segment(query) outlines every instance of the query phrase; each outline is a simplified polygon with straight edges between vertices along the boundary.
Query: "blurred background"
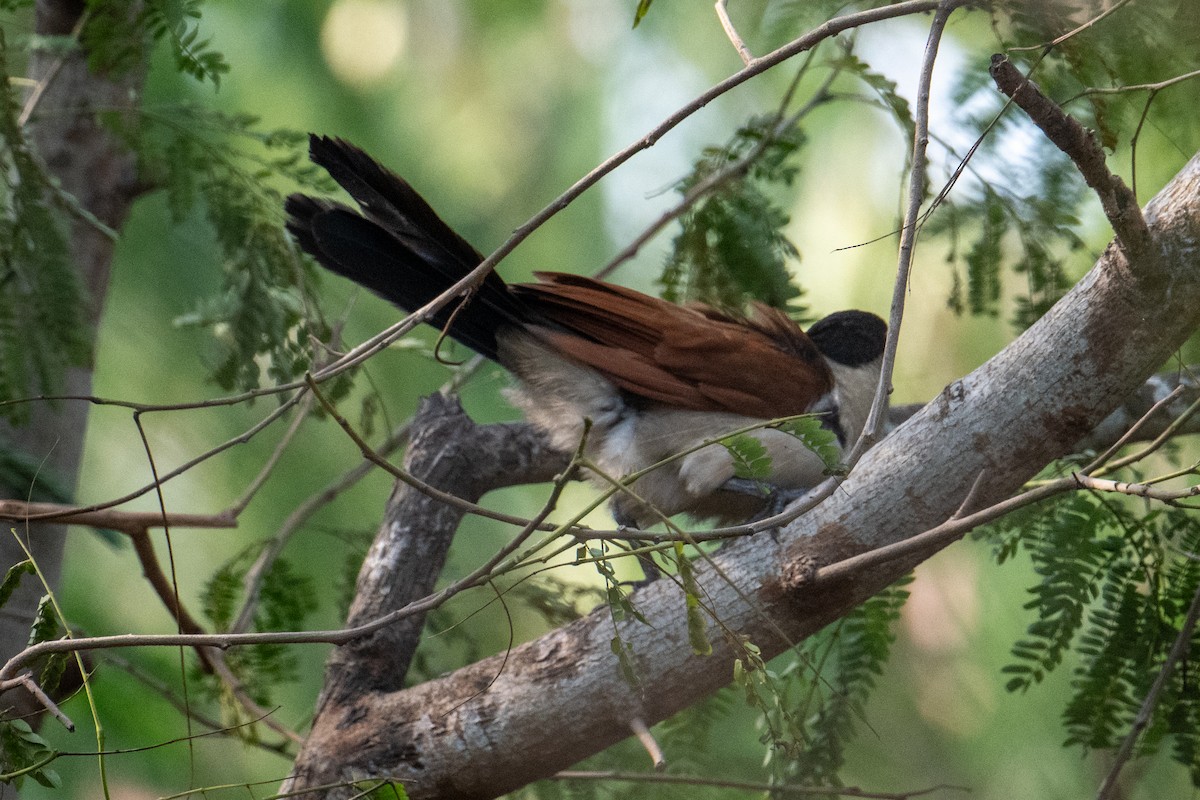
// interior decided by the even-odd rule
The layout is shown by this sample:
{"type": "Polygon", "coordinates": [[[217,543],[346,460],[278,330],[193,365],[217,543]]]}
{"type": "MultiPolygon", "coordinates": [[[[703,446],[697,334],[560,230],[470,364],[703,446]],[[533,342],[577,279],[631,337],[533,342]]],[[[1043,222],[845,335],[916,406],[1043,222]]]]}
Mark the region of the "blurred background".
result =
{"type": "MultiPolygon", "coordinates": [[[[146,106],[167,109],[182,101],[260,117],[262,129],[287,128],[348,138],[412,182],[453,226],[485,253],[604,158],[637,139],[689,100],[742,66],[708,3],[660,3],[633,29],[634,0],[212,0],[204,6],[203,33],[233,66],[216,90],[179,76],[166,63],[151,71],[146,106]]],[[[1008,695],[1000,671],[1031,618],[1022,608],[1035,577],[1021,560],[996,568],[986,545],[969,541],[951,547],[919,568],[899,624],[895,653],[864,716],[843,775],[846,783],[884,792],[963,785],[974,799],[1089,797],[1106,769],[1105,757],[1064,748],[1059,719],[1067,669],[1025,695],[1008,695]]],[[[812,316],[854,306],[888,316],[909,140],[878,104],[846,102],[818,109],[803,123],[807,143],[789,207],[788,235],[802,253],[794,269],[812,316]]],[[[222,394],[207,378],[216,354],[207,332],[172,324],[220,285],[219,249],[201,211],[175,223],[160,192],[139,200],[121,241],[99,351],[95,394],[153,403],[192,401],[222,394]]],[[[749,116],[775,109],[796,68],[788,63],[711,103],[544,225],[499,267],[506,279],[525,279],[535,269],[595,272],[676,199],[671,185],[686,175],[704,147],[724,144],[749,116]]],[[[123,752],[106,759],[113,797],[150,798],[202,787],[264,782],[252,790],[208,791],[207,797],[267,796],[287,772],[290,759],[220,736],[184,741],[193,732],[165,698],[104,658],[95,689],[106,749],[123,752]]],[[[925,402],[999,350],[1014,337],[1012,297],[1024,288],[1010,278],[995,315],[958,316],[947,305],[955,274],[944,242],[920,244],[908,291],[893,403],[925,402]]],[[[355,447],[328,421],[310,421],[234,530],[174,531],[170,540],[181,596],[195,606],[215,569],[273,533],[293,508],[359,461],[355,447]]],[[[291,543],[285,556],[320,604],[304,623],[311,628],[338,627],[359,553],[379,520],[391,481],[376,473],[316,516],[291,543]]],[[[74,624],[91,634],[174,631],[174,626],[143,580],[132,552],[79,530],[68,553],[61,597],[74,624]]],[[[550,627],[543,618],[514,603],[511,618],[481,593],[467,593],[430,623],[450,631],[423,644],[421,669],[432,675],[505,648],[512,627],[519,642],[550,627]]],[[[149,481],[146,459],[127,410],[94,408],[79,501],[101,501],[149,481]]],[[[253,405],[152,415],[145,419],[160,471],[176,465],[253,425],[274,401],[266,397],[253,405]]],[[[238,497],[272,451],[280,431],[274,429],[167,484],[166,503],[177,511],[216,512],[238,497]]],[[[934,86],[932,129],[958,149],[973,141],[954,91],[962,71],[983,72],[993,42],[982,15],[958,15],[945,42],[934,86]]],[[[369,384],[384,399],[380,427],[397,424],[451,375],[418,348],[397,347],[371,361],[369,384]]],[[[858,33],[859,55],[912,103],[928,17],[875,25],[858,33]]],[[[733,694],[712,746],[722,778],[761,780],[763,751],[753,713],[733,694]]],[[[798,2],[733,2],[733,19],[753,52],[762,55],[820,21],[798,2]]],[[[346,317],[345,342],[355,344],[397,320],[397,311],[340,280],[323,281],[326,313],[346,317]]],[[[302,730],[311,716],[327,647],[293,647],[296,680],[277,686],[272,698],[282,722],[302,730]]],[[[470,571],[512,533],[499,523],[469,519],[452,550],[445,581],[470,571]]],[[[1171,131],[1149,131],[1141,145],[1138,179],[1143,200],[1184,162],[1171,131]]],[[[505,375],[486,366],[461,391],[469,414],[487,422],[516,416],[499,394],[505,375]]],[[[96,760],[83,756],[59,759],[63,790],[26,786],[25,797],[89,798],[98,796],[96,760]]],[[[671,238],[668,231],[610,277],[617,282],[654,293],[671,238]]],[[[1161,760],[1141,768],[1132,798],[1194,797],[1181,768],[1161,760]]],[[[181,653],[162,649],[118,654],[137,669],[180,692],[181,653]]],[[[51,722],[43,730],[56,747],[82,753],[97,746],[82,697],[66,707],[81,729],[70,736],[51,722]]],[[[1079,228],[1087,246],[1066,263],[1071,281],[1087,270],[1111,234],[1094,208],[1079,228]]],[[[490,496],[485,503],[521,515],[542,503],[545,487],[527,487],[490,496]]],[[[634,746],[621,746],[608,762],[645,770],[647,757],[634,746]]],[[[600,585],[593,569],[559,570],[569,584],[600,585]]],[[[934,191],[951,156],[935,143],[934,191]]],[[[573,486],[566,505],[591,497],[588,487],[573,486]]],[[[134,507],[156,508],[148,496],[134,507]]]]}

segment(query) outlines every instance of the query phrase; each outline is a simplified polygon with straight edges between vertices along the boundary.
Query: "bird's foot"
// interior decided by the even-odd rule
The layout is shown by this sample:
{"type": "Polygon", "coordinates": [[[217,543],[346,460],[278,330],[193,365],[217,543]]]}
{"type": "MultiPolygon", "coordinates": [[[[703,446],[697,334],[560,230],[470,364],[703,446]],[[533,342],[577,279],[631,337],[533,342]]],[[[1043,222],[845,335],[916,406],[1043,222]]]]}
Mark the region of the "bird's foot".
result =
{"type": "Polygon", "coordinates": [[[783,488],[761,481],[739,478],[731,478],[721,485],[722,490],[763,498],[764,502],[763,508],[746,522],[751,524],[780,514],[790,505],[808,493],[808,488],[783,488]]]}

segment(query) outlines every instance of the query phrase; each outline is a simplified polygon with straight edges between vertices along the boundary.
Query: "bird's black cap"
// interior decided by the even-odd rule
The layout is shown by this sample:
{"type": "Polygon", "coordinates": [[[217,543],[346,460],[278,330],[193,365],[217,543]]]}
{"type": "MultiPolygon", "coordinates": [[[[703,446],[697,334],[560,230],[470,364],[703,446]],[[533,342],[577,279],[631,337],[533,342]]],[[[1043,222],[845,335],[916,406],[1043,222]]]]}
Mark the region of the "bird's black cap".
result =
{"type": "Polygon", "coordinates": [[[847,310],[833,313],[814,323],[807,331],[808,336],[827,359],[839,364],[854,367],[869,363],[882,355],[885,346],[887,326],[883,320],[873,313],[857,310],[847,310]]]}

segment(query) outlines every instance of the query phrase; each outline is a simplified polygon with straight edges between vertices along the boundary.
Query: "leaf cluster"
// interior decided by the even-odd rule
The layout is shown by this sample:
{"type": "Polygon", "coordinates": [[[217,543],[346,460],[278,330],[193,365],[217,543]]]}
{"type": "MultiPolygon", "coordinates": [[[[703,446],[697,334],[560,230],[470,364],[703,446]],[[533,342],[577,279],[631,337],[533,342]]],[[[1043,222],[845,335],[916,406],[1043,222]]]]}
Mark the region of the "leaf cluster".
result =
{"type": "MultiPolygon", "coordinates": [[[[947,304],[956,312],[996,316],[1002,301],[1005,272],[1012,270],[1025,285],[1012,289],[1017,304],[1011,323],[1021,331],[1042,315],[1073,283],[1065,264],[1086,245],[1080,235],[1082,209],[1095,203],[1070,161],[1043,138],[1017,109],[1011,107],[996,121],[1004,103],[983,69],[962,72],[953,99],[962,126],[981,137],[976,150],[950,153],[965,166],[962,176],[946,174],[946,183],[958,181],[954,192],[927,222],[924,233],[943,236],[949,242],[954,284],[947,304]]],[[[1103,9],[1072,4],[1007,0],[989,5],[996,50],[1004,51],[1046,94],[1097,136],[1105,148],[1117,153],[1128,148],[1132,166],[1125,179],[1137,189],[1138,141],[1150,130],[1185,157],[1200,147],[1192,115],[1200,100],[1200,80],[1193,78],[1161,91],[1121,89],[1169,80],[1198,66],[1194,55],[1200,42],[1200,26],[1189,4],[1166,0],[1129,3],[1090,25],[1080,25],[1103,9]],[[1077,29],[1054,47],[1033,48],[1077,29]],[[1163,92],[1170,92],[1171,100],[1155,102],[1163,92]]]]}
{"type": "Polygon", "coordinates": [[[866,703],[889,657],[895,637],[893,627],[908,596],[906,586],[912,579],[904,578],[802,643],[772,682],[777,689],[770,708],[763,708],[763,742],[771,745],[766,756],[772,780],[782,783],[798,782],[835,787],[842,785],[839,776],[845,757],[845,749],[865,717],[866,703]]]}
{"type": "Polygon", "coordinates": [[[1090,196],[1072,162],[1041,136],[1030,139],[1024,132],[1025,120],[1012,113],[995,120],[1002,104],[984,72],[965,73],[956,88],[955,100],[963,127],[980,135],[976,148],[965,153],[950,152],[956,160],[952,167],[963,173],[945,175],[946,184],[954,184],[954,191],[943,199],[922,230],[925,235],[942,238],[948,246],[946,261],[951,265],[953,282],[947,305],[957,314],[997,316],[1002,303],[1007,272],[1015,274],[1025,284],[1010,290],[1017,306],[1010,323],[1021,331],[1042,316],[1073,283],[1066,266],[1086,245],[1081,236],[1080,209],[1090,196]]]}
{"type": "Polygon", "coordinates": [[[0,783],[11,785],[19,790],[27,776],[42,786],[53,789],[59,788],[62,782],[57,772],[48,766],[58,755],[43,738],[33,731],[29,724],[22,719],[0,721],[0,783]]]}
{"type": "MultiPolygon", "coordinates": [[[[329,339],[329,328],[311,305],[313,270],[296,252],[281,226],[282,192],[272,184],[280,181],[328,191],[328,183],[303,156],[304,135],[290,131],[260,131],[251,115],[224,115],[195,106],[143,111],[131,116],[101,113],[100,118],[138,154],[142,183],[164,187],[176,221],[202,206],[222,253],[223,287],[176,322],[210,329],[219,348],[211,378],[224,389],[256,390],[265,379],[280,383],[300,376],[312,363],[312,343],[329,339]]],[[[0,92],[0,250],[0,402],[59,392],[66,368],[87,366],[91,358],[92,335],[86,299],[67,239],[66,201],[35,159],[17,122],[17,105],[8,81],[0,92]]],[[[93,70],[118,72],[141,67],[155,41],[167,41],[180,71],[216,85],[228,65],[198,34],[201,0],[150,0],[138,6],[87,0],[78,42],[59,36],[58,48],[84,48],[93,70]]],[[[19,425],[28,415],[26,404],[0,404],[0,414],[19,425]]],[[[0,52],[0,74],[9,75],[4,52],[0,52]]],[[[344,380],[330,388],[339,397],[346,388],[344,380]]]]}
{"type": "MultiPolygon", "coordinates": [[[[873,68],[855,53],[853,40],[842,40],[840,53],[826,62],[830,68],[854,77],[871,91],[873,97],[866,99],[867,103],[887,113],[904,134],[904,141],[911,142],[916,136],[916,124],[909,101],[899,90],[898,84],[873,68]]],[[[911,152],[905,149],[905,168],[911,166],[911,152]]]]}
{"type": "MultiPolygon", "coordinates": [[[[253,619],[254,630],[259,632],[301,630],[306,617],[317,608],[314,585],[310,577],[296,571],[286,559],[276,559],[262,577],[258,603],[253,619]]],[[[255,701],[263,705],[270,705],[271,689],[296,679],[297,659],[286,646],[277,644],[260,644],[228,651],[226,661],[255,701]]],[[[243,594],[243,584],[255,550],[250,549],[223,565],[207,583],[201,598],[203,612],[217,630],[229,630],[243,594]]]]}
{"type": "MultiPolygon", "coordinates": [[[[177,221],[202,208],[221,251],[221,287],[216,294],[200,300],[193,311],[178,318],[175,324],[204,328],[212,333],[218,352],[211,378],[225,390],[254,390],[266,381],[288,382],[303,374],[313,362],[312,343],[328,341],[331,331],[312,302],[316,278],[310,263],[301,257],[281,226],[282,193],[274,184],[280,180],[327,192],[329,184],[303,156],[304,134],[289,130],[258,131],[256,118],[249,115],[226,115],[196,107],[183,107],[164,112],[144,112],[138,131],[128,131],[130,144],[139,152],[143,172],[166,189],[169,208],[177,221]]],[[[333,398],[342,396],[345,387],[340,382],[331,388],[333,398]]]]}
{"type": "Polygon", "coordinates": [[[212,49],[212,39],[201,39],[199,23],[204,0],[145,0],[139,4],[114,3],[107,0],[87,0],[83,27],[80,33],[80,43],[88,54],[89,66],[94,72],[124,72],[141,68],[148,60],[150,47],[162,41],[169,49],[177,69],[182,73],[219,86],[221,75],[229,71],[229,66],[220,52],[212,49]]]}
{"type": "Polygon", "coordinates": [[[1040,50],[1025,67],[1042,89],[1099,136],[1104,147],[1111,150],[1133,144],[1147,123],[1185,155],[1195,152],[1197,141],[1193,115],[1200,97],[1200,82],[1194,79],[1171,88],[1171,101],[1155,103],[1155,91],[1091,92],[1165,81],[1196,68],[1196,51],[1200,41],[1200,22],[1193,4],[1176,0],[1144,0],[1125,4],[1104,19],[1082,27],[1081,23],[1098,14],[1104,7],[1071,4],[1006,0],[991,5],[993,27],[1002,48],[1043,44],[1060,37],[1064,31],[1077,31],[1054,47],[1040,50]]]}
{"type": "MultiPolygon", "coordinates": [[[[1189,608],[1200,591],[1200,522],[1192,511],[1174,508],[1139,513],[1128,506],[1079,492],[1006,519],[993,527],[991,534],[1002,562],[1024,549],[1042,580],[1029,590],[1031,597],[1025,607],[1037,616],[1012,651],[1015,661],[1004,668],[1010,691],[1028,691],[1069,659],[1073,660],[1071,693],[1063,713],[1066,743],[1089,749],[1117,747],[1129,733],[1144,699],[1165,665],[1189,608]]],[[[1170,740],[1173,757],[1189,770],[1194,783],[1200,784],[1200,703],[1188,665],[1176,663],[1139,744],[1141,755],[1153,753],[1170,740]]],[[[1200,633],[1191,632],[1191,653],[1200,645],[1200,633]]]]}
{"type": "MultiPolygon", "coordinates": [[[[944,235],[949,244],[947,262],[953,265],[953,282],[947,305],[956,313],[995,316],[999,313],[1006,270],[1024,279],[1024,285],[1014,291],[1016,308],[1010,323],[1021,331],[1041,317],[1072,285],[1072,277],[1067,273],[1068,257],[1086,246],[1078,232],[1080,224],[1076,211],[1083,198],[1083,186],[1069,161],[1039,144],[1046,151],[1037,177],[1031,177],[1035,191],[1022,196],[993,184],[980,183],[958,193],[953,201],[945,203],[928,225],[930,235],[944,235]]],[[[1013,181],[1019,185],[1031,185],[1025,181],[1013,181]]]]}
{"type": "MultiPolygon", "coordinates": [[[[42,737],[35,733],[25,720],[4,718],[0,722],[0,784],[7,784],[19,789],[27,776],[46,788],[59,788],[61,781],[56,771],[48,766],[58,755],[42,737]]],[[[28,645],[33,645],[56,638],[60,630],[57,616],[49,596],[42,596],[32,623],[28,645]]],[[[59,654],[43,660],[36,671],[35,681],[48,693],[55,693],[69,656],[59,654]]],[[[31,560],[24,560],[9,568],[0,584],[0,608],[7,604],[25,575],[36,575],[37,569],[31,560]]]]}
{"type": "MultiPolygon", "coordinates": [[[[826,474],[837,474],[844,471],[844,466],[840,463],[841,449],[838,445],[836,434],[823,424],[819,415],[799,415],[774,422],[765,428],[783,432],[793,437],[822,460],[826,474]]],[[[721,439],[717,443],[726,449],[732,459],[735,477],[754,482],[761,488],[763,496],[770,494],[769,480],[772,474],[772,457],[763,442],[751,432],[737,434],[721,439]]]]}
{"type": "MultiPolygon", "coordinates": [[[[59,620],[52,598],[48,595],[43,595],[40,599],[32,620],[27,644],[31,646],[58,638],[60,630],[59,620]]],[[[40,687],[48,693],[53,694],[58,688],[70,655],[60,653],[50,655],[35,663],[36,680],[40,687]]],[[[9,568],[0,584],[0,609],[10,600],[25,575],[37,575],[37,569],[32,560],[25,559],[9,568]]]]}
{"type": "Polygon", "coordinates": [[[788,263],[800,254],[783,232],[790,219],[777,202],[774,189],[791,187],[799,169],[792,158],[805,139],[797,127],[780,127],[777,115],[756,116],[740,128],[725,147],[706,149],[690,174],[678,182],[676,191],[693,201],[682,217],[662,274],[663,297],[674,302],[702,301],[721,308],[742,308],[750,299],[795,311],[801,310],[796,301],[802,292],[792,283],[788,263]]]}

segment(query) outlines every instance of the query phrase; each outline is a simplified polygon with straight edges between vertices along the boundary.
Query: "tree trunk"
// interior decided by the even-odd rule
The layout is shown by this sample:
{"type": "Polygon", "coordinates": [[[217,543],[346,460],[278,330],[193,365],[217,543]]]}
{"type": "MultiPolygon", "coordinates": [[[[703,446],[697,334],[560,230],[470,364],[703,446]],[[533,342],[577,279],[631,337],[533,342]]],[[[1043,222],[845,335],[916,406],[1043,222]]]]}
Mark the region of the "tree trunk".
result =
{"type": "MultiPolygon", "coordinates": [[[[77,50],[66,56],[35,53],[30,62],[30,78],[49,81],[29,124],[34,149],[52,177],[92,215],[113,230],[122,225],[137,193],[135,157],[97,120],[96,109],[132,111],[137,106],[144,75],[140,68],[120,75],[96,75],[89,72],[86,53],[77,50]]],[[[15,429],[0,421],[0,440],[6,441],[35,461],[62,486],[73,492],[77,482],[88,415],[88,403],[68,401],[33,403],[27,424],[15,429]]],[[[71,257],[87,293],[86,318],[78,321],[94,340],[104,306],[115,243],[92,224],[73,218],[69,232],[71,257]]],[[[27,646],[30,623],[44,588],[27,577],[0,616],[0,661],[6,660],[27,646]]],[[[14,519],[11,524],[26,542],[51,586],[56,586],[60,575],[66,526],[26,523],[14,519]]],[[[79,0],[40,0],[37,5],[37,34],[70,36],[84,8],[79,0]]],[[[61,382],[66,395],[85,395],[91,392],[92,365],[68,369],[61,382]]],[[[34,714],[40,709],[23,690],[5,693],[0,699],[0,707],[15,707],[14,714],[34,714]]],[[[26,558],[19,544],[6,532],[0,539],[0,568],[6,569],[26,558]]]]}

